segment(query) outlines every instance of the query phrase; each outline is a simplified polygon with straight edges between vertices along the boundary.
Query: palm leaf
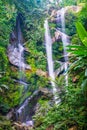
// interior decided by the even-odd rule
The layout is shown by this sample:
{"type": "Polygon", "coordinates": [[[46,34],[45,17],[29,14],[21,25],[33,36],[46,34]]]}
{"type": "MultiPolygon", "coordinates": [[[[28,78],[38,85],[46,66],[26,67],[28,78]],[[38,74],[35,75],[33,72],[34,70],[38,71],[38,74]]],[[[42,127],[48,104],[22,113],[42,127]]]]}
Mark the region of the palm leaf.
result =
{"type": "Polygon", "coordinates": [[[77,22],[76,24],[76,28],[79,36],[83,44],[87,47],[87,32],[83,26],[80,22],[77,22]]]}
{"type": "Polygon", "coordinates": [[[67,47],[70,48],[66,51],[71,52],[73,52],[71,53],[78,55],[79,56],[83,55],[81,56],[87,56],[87,48],[84,46],[82,46],[72,45],[67,47]]]}

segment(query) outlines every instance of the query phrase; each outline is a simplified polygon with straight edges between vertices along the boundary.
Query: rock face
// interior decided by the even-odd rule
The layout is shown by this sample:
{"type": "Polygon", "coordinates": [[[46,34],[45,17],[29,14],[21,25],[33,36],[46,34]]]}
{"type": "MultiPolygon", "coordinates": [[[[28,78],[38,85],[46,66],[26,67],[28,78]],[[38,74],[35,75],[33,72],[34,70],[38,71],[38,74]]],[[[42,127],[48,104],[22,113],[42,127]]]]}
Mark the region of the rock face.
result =
{"type": "Polygon", "coordinates": [[[16,110],[12,109],[7,113],[6,118],[8,120],[12,120],[10,119],[15,120],[15,111],[16,110]]]}
{"type": "MultiPolygon", "coordinates": [[[[61,13],[62,9],[64,9],[66,16],[68,12],[71,11],[75,13],[78,13],[82,8],[82,6],[66,6],[66,7],[59,10],[53,10],[50,17],[50,22],[59,23],[61,23],[61,13]]],[[[54,38],[53,36],[52,41],[53,43],[57,41],[61,41],[62,37],[62,36],[66,35],[66,37],[68,40],[69,42],[70,37],[67,35],[63,33],[62,33],[60,28],[57,29],[59,30],[55,29],[54,38]]]]}
{"type": "Polygon", "coordinates": [[[63,38],[61,37],[65,35],[69,42],[70,37],[67,35],[58,30],[56,30],[54,34],[54,37],[52,39],[53,44],[55,41],[59,41],[63,38]]]}
{"type": "MultiPolygon", "coordinates": [[[[13,45],[9,44],[7,54],[8,52],[8,57],[11,64],[17,67],[19,67],[19,66],[20,62],[19,64],[20,60],[20,52],[19,48],[15,47],[14,43],[13,45]]],[[[23,62],[22,60],[21,63],[20,67],[23,68],[25,67],[25,69],[31,69],[31,67],[23,62]]],[[[23,47],[23,49],[24,49],[24,48],[23,47]]]]}
{"type": "MultiPolygon", "coordinates": [[[[53,22],[60,22],[61,20],[61,9],[57,11],[55,10],[53,10],[50,17],[50,21],[53,22]]],[[[68,6],[64,8],[66,10],[66,14],[68,11],[71,11],[75,13],[78,13],[80,10],[81,12],[82,6],[68,6]]]]}
{"type": "Polygon", "coordinates": [[[16,19],[16,24],[15,31],[13,31],[10,35],[10,44],[8,46],[8,51],[7,49],[8,56],[10,63],[17,67],[19,67],[20,70],[30,69],[32,68],[23,61],[25,61],[24,58],[25,60],[24,55],[24,51],[28,51],[26,50],[28,49],[24,48],[24,43],[23,45],[24,41],[22,34],[21,26],[21,22],[22,18],[21,20],[21,14],[18,14],[17,18],[16,19]]]}

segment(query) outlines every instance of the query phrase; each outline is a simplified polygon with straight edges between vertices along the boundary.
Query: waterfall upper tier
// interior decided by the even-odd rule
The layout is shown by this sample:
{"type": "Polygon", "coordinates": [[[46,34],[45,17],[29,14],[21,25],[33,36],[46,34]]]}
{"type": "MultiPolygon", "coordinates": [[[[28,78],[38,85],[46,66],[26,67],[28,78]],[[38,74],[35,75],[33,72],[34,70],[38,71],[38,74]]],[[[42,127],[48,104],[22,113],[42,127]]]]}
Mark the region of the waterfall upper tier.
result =
{"type": "Polygon", "coordinates": [[[26,64],[25,61],[24,55],[24,51],[26,51],[25,47],[24,49],[23,41],[24,43],[21,29],[21,18],[20,14],[17,16],[16,23],[15,31],[12,32],[10,36],[10,44],[8,46],[8,51],[7,49],[8,55],[8,56],[10,63],[19,68],[21,72],[22,69],[24,71],[26,69],[31,69],[30,65],[26,64]]]}
{"type": "Polygon", "coordinates": [[[54,67],[52,55],[52,41],[49,28],[48,21],[46,18],[44,25],[45,31],[45,41],[46,49],[47,59],[48,65],[48,69],[50,80],[53,90],[54,100],[56,104],[60,103],[60,98],[58,96],[59,92],[60,94],[60,89],[56,86],[55,81],[54,67]]]}
{"type": "MultiPolygon", "coordinates": [[[[50,17],[51,22],[61,22],[61,9],[59,10],[53,10],[50,17]],[[59,18],[58,16],[59,14],[59,18]]],[[[64,9],[66,10],[65,14],[66,13],[69,11],[73,11],[71,12],[78,13],[80,10],[81,12],[82,6],[76,6],[72,5],[74,6],[66,6],[64,9]]]]}

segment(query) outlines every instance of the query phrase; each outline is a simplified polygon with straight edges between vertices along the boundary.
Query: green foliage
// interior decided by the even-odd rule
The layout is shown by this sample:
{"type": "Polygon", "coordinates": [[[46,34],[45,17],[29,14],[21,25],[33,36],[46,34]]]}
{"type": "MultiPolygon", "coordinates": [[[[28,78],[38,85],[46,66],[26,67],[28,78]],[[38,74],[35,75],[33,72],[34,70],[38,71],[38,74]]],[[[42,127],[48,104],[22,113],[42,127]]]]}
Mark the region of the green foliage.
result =
{"type": "Polygon", "coordinates": [[[8,100],[10,96],[8,95],[10,95],[10,91],[9,92],[10,88],[11,83],[10,80],[10,72],[11,72],[8,59],[7,56],[6,48],[9,43],[9,36],[12,28],[15,21],[16,12],[15,7],[14,5],[10,6],[9,3],[1,0],[0,3],[0,58],[1,56],[0,63],[0,91],[1,89],[0,94],[0,110],[2,113],[6,113],[11,106],[10,104],[10,100],[8,100]],[[6,94],[8,91],[9,93],[7,94],[6,94]]]}
{"type": "Polygon", "coordinates": [[[55,106],[48,111],[46,115],[43,119],[41,123],[42,125],[39,127],[35,129],[40,130],[44,130],[48,127],[52,125],[53,125],[55,130],[66,130],[75,125],[76,126],[77,126],[79,130],[83,130],[82,129],[86,130],[86,120],[85,116],[86,112],[86,108],[84,106],[84,102],[86,103],[84,96],[82,92],[81,88],[75,88],[72,86],[71,86],[67,88],[67,93],[64,95],[63,93],[62,97],[63,101],[60,105],[56,106],[55,106]]]}
{"type": "Polygon", "coordinates": [[[9,122],[5,117],[0,116],[0,130],[13,130],[11,124],[10,120],[9,122]]]}
{"type": "MultiPolygon", "coordinates": [[[[86,117],[87,108],[86,110],[87,94],[87,63],[86,65],[87,57],[87,40],[86,42],[87,37],[87,33],[85,29],[81,23],[77,22],[76,24],[76,28],[79,36],[79,38],[76,36],[77,40],[76,38],[75,44],[68,46],[69,52],[71,52],[71,54],[73,54],[70,60],[71,60],[71,63],[74,59],[74,63],[72,64],[71,65],[69,69],[69,83],[68,88],[64,87],[62,88],[63,90],[61,94],[61,97],[62,101],[60,105],[56,106],[55,106],[49,110],[49,111],[43,118],[40,122],[41,125],[36,128],[36,130],[44,130],[50,127],[50,126],[54,126],[54,130],[67,130],[72,127],[75,126],[78,128],[76,129],[82,130],[82,129],[86,130],[87,126],[86,117]],[[74,78],[76,78],[76,80],[74,83],[74,78]],[[77,39],[79,39],[80,37],[80,40],[77,39]]],[[[60,81],[61,82],[64,80],[60,81]]]]}
{"type": "Polygon", "coordinates": [[[56,42],[54,43],[53,44],[53,57],[54,61],[57,61],[61,59],[61,55],[63,52],[62,42],[56,42]]]}
{"type": "Polygon", "coordinates": [[[21,103],[35,90],[39,87],[42,86],[42,87],[48,84],[48,82],[47,80],[42,77],[40,77],[36,76],[36,73],[35,73],[37,69],[41,69],[45,71],[46,71],[46,60],[44,48],[43,43],[43,38],[44,34],[43,23],[44,18],[43,15],[43,10],[38,7],[41,6],[37,4],[35,0],[23,1],[25,0],[16,0],[10,1],[12,0],[7,0],[3,1],[1,0],[0,3],[0,28],[0,55],[2,58],[0,61],[0,109],[3,114],[5,113],[11,108],[21,103]],[[19,85],[16,83],[14,83],[13,79],[18,78],[19,78],[18,68],[17,70],[14,66],[13,69],[9,63],[7,56],[6,47],[8,46],[9,42],[9,36],[16,24],[16,17],[18,13],[20,13],[22,18],[23,22],[21,22],[22,29],[24,36],[24,37],[26,44],[27,42],[26,47],[29,48],[30,54],[25,54],[26,60],[31,66],[34,73],[32,71],[31,75],[29,72],[28,76],[26,72],[25,77],[26,75],[26,81],[30,83],[30,84],[28,87],[26,94],[25,94],[23,86],[19,85]],[[23,96],[22,100],[21,101],[21,96],[23,96]],[[8,85],[8,89],[6,88],[8,85]]]}
{"type": "Polygon", "coordinates": [[[66,30],[66,34],[70,36],[74,35],[76,33],[76,29],[75,24],[77,18],[76,14],[71,11],[68,11],[67,15],[65,17],[65,22],[66,30]],[[71,23],[73,24],[70,24],[71,23]]]}
{"type": "Polygon", "coordinates": [[[87,47],[87,32],[84,28],[80,22],[79,22],[75,24],[77,25],[76,26],[78,34],[83,44],[87,47]]]}
{"type": "Polygon", "coordinates": [[[35,121],[35,125],[36,127],[40,125],[41,125],[44,120],[44,118],[51,108],[51,106],[49,104],[48,100],[40,99],[38,103],[38,110],[36,112],[35,116],[33,116],[33,120],[35,121]]]}
{"type": "Polygon", "coordinates": [[[15,8],[13,5],[10,9],[9,4],[5,4],[2,0],[0,2],[0,46],[5,46],[5,48],[7,44],[8,46],[9,40],[9,35],[11,31],[12,23],[11,25],[11,20],[14,21],[16,10],[15,12],[15,8]]]}
{"type": "Polygon", "coordinates": [[[78,11],[77,17],[78,15],[78,21],[82,23],[86,30],[87,30],[87,23],[86,25],[87,21],[87,15],[86,17],[87,8],[87,0],[86,3],[82,5],[83,8],[82,9],[79,13],[78,11]]]}
{"type": "Polygon", "coordinates": [[[77,31],[80,39],[82,43],[83,44],[77,45],[73,45],[69,46],[69,52],[70,52],[75,55],[76,55],[77,59],[77,61],[74,65],[74,67],[75,71],[79,74],[81,78],[79,80],[78,86],[79,84],[83,89],[84,94],[86,99],[87,99],[87,78],[86,73],[87,67],[86,63],[87,57],[87,40],[86,42],[87,36],[87,32],[81,23],[77,22],[76,25],[77,31]]]}
{"type": "MultiPolygon", "coordinates": [[[[44,20],[46,16],[43,10],[43,8],[39,8],[41,4],[39,4],[34,0],[25,1],[23,0],[12,0],[14,1],[8,0],[3,2],[2,0],[0,2],[0,28],[0,55],[2,58],[0,61],[0,110],[2,114],[6,114],[10,108],[18,106],[21,103],[36,90],[41,87],[50,87],[47,77],[37,76],[36,71],[41,69],[41,70],[46,72],[47,67],[46,54],[44,44],[43,46],[44,40],[44,28],[43,26],[44,20]],[[13,78],[19,78],[18,69],[10,69],[12,68],[10,64],[6,55],[6,48],[9,42],[9,35],[13,27],[14,24],[15,27],[15,22],[17,13],[20,13],[23,21],[22,25],[24,38],[25,40],[25,46],[29,49],[29,53],[25,52],[26,62],[31,65],[32,69],[30,72],[26,70],[27,71],[25,76],[27,81],[29,85],[28,84],[27,92],[25,91],[23,86],[16,83],[14,83],[13,78]],[[22,99],[20,98],[23,97],[22,99]]],[[[86,65],[87,59],[87,33],[81,23],[77,22],[76,27],[79,37],[79,39],[77,35],[78,34],[74,35],[74,41],[72,38],[74,44],[68,47],[70,52],[73,54],[73,58],[70,58],[71,62],[76,61],[71,66],[70,64],[69,73],[69,84],[68,88],[64,87],[59,87],[64,90],[62,90],[61,97],[62,101],[59,106],[55,105],[51,107],[50,102],[47,100],[40,99],[39,102],[40,106],[35,116],[34,115],[35,124],[37,128],[34,129],[39,130],[46,130],[49,126],[53,125],[55,130],[66,130],[72,127],[72,126],[76,126],[79,130],[83,130],[82,129],[86,130],[87,126],[86,123],[86,117],[87,87],[87,63],[86,65]],[[74,83],[73,78],[77,78],[76,79],[74,83]]],[[[75,25],[76,16],[70,12],[69,13],[66,17],[66,32],[71,36],[76,33],[75,27],[74,23],[75,25]],[[70,23],[71,21],[72,25],[70,23]]],[[[57,61],[61,59],[61,54],[63,54],[63,50],[61,41],[53,44],[53,58],[55,61],[55,69],[56,69],[60,66],[58,62],[57,61]]],[[[0,130],[4,129],[11,130],[10,124],[11,123],[6,121],[4,124],[0,121],[0,130]]],[[[84,10],[87,9],[85,6],[84,8],[82,13],[78,14],[81,18],[82,23],[84,23],[84,24],[86,28],[86,13],[84,10]]],[[[60,5],[62,6],[74,4],[76,4],[76,1],[67,0],[63,0],[63,4],[60,5]]],[[[50,23],[51,32],[53,37],[54,30],[57,26],[56,24],[50,23]]],[[[60,77],[60,85],[63,80],[60,77]]]]}

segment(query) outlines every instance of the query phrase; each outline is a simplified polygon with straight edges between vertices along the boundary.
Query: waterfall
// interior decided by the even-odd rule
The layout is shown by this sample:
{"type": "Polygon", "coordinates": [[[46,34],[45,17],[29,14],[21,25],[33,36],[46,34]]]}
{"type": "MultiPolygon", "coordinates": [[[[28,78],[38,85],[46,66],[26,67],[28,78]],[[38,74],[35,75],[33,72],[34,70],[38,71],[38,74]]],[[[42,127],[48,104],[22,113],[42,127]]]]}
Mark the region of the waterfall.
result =
{"type": "Polygon", "coordinates": [[[54,68],[52,56],[52,40],[50,34],[48,22],[48,20],[45,20],[44,26],[45,30],[45,38],[46,52],[47,56],[48,68],[50,80],[53,88],[54,99],[56,104],[57,104],[60,102],[60,98],[59,100],[57,94],[58,91],[56,87],[55,81],[54,68]]]}
{"type": "Polygon", "coordinates": [[[23,74],[21,73],[25,71],[25,67],[24,56],[24,51],[23,42],[22,38],[23,40],[22,35],[20,24],[20,17],[18,15],[17,22],[17,40],[18,44],[17,42],[19,54],[19,67],[20,77],[20,81],[23,80],[24,80],[24,72],[23,74]]]}
{"type": "MultiPolygon", "coordinates": [[[[63,35],[62,34],[62,39],[64,52],[65,68],[65,72],[67,71],[68,67],[68,54],[66,48],[67,45],[69,45],[69,40],[67,39],[67,35],[63,35]]],[[[67,7],[66,8],[62,8],[61,11],[61,20],[62,32],[65,34],[66,34],[65,27],[65,14],[67,7]]],[[[67,87],[68,85],[68,75],[66,72],[65,76],[65,81],[67,87]]]]}
{"type": "Polygon", "coordinates": [[[66,46],[69,45],[69,39],[66,34],[65,27],[65,13],[67,9],[67,6],[66,8],[62,8],[61,10],[57,12],[57,16],[58,22],[59,24],[59,18],[61,21],[61,27],[62,33],[61,37],[62,39],[63,47],[64,53],[63,51],[64,59],[65,63],[64,63],[65,77],[65,85],[68,86],[68,75],[66,71],[67,71],[68,67],[68,55],[67,51],[66,46]]]}
{"type": "MultiPolygon", "coordinates": [[[[19,59],[19,70],[20,76],[19,74],[20,78],[19,76],[20,80],[19,78],[20,82],[19,80],[20,84],[23,82],[25,83],[22,84],[26,93],[27,88],[27,84],[25,82],[25,74],[24,76],[25,69],[25,65],[26,65],[24,61],[24,52],[23,41],[21,29],[20,22],[20,18],[18,15],[17,20],[17,27],[16,25],[17,29],[17,45],[19,53],[19,57],[18,55],[19,59]]],[[[24,122],[28,125],[32,125],[33,127],[33,121],[30,119],[29,114],[30,116],[29,111],[30,107],[29,109],[28,99],[27,98],[24,102],[19,108],[16,112],[16,116],[18,121],[23,122],[24,122]]]]}
{"type": "Polygon", "coordinates": [[[31,98],[29,98],[24,101],[24,102],[19,108],[16,112],[16,114],[17,120],[21,122],[27,124],[25,125],[29,125],[33,126],[33,122],[31,116],[32,118],[32,113],[30,113],[31,109],[30,111],[31,107],[30,109],[29,99],[31,98]]]}

